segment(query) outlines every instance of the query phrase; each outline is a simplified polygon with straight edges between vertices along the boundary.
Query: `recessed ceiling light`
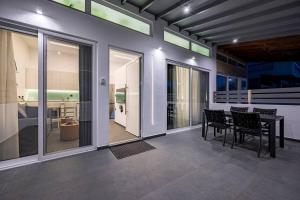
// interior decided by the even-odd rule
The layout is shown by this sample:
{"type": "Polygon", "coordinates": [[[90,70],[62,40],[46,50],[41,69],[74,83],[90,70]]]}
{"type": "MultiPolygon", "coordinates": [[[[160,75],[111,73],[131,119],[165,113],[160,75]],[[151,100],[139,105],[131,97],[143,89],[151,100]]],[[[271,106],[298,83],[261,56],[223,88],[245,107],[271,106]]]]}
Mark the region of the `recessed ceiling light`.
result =
{"type": "Polygon", "coordinates": [[[232,44],[233,42],[234,44],[238,42],[238,39],[236,38],[232,40],[232,44]]]}
{"type": "Polygon", "coordinates": [[[185,6],[183,9],[184,14],[188,14],[190,11],[190,7],[189,6],[185,6]]]}
{"type": "Polygon", "coordinates": [[[36,11],[37,14],[42,15],[43,15],[43,14],[42,10],[38,9],[36,11]]]}

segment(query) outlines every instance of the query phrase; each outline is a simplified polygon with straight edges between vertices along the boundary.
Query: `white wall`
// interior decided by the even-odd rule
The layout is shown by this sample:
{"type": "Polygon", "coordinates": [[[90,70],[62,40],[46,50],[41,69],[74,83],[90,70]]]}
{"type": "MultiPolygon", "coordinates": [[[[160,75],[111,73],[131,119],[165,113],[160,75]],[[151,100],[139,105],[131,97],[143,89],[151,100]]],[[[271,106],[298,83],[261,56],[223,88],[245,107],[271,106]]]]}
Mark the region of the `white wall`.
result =
{"type": "MultiPolygon", "coordinates": [[[[153,16],[151,16],[147,13],[143,13],[143,16],[154,20],[153,37],[142,34],[97,18],[84,14],[49,1],[25,0],[12,0],[8,1],[0,0],[0,18],[7,19],[36,26],[47,29],[97,41],[97,73],[98,77],[108,80],[109,76],[109,59],[108,61],[109,53],[108,48],[110,45],[138,52],[143,53],[144,57],[142,100],[142,136],[145,137],[165,133],[167,126],[167,101],[166,80],[167,76],[166,63],[166,59],[177,61],[210,70],[210,102],[212,102],[212,93],[215,89],[215,79],[216,71],[215,52],[212,52],[213,58],[209,58],[165,42],[163,40],[163,30],[167,23],[161,20],[155,21],[153,16]],[[36,9],[43,9],[44,16],[39,15],[35,13],[36,9]],[[162,47],[162,51],[155,50],[159,47],[162,47]],[[191,59],[194,55],[196,60],[191,59]]],[[[97,125],[99,130],[98,134],[97,146],[108,145],[109,95],[108,97],[109,84],[104,85],[97,85],[99,103],[97,125]]],[[[138,14],[138,9],[126,3],[125,7],[138,14]]],[[[112,2],[116,2],[120,5],[120,1],[112,0],[112,2]]]]}
{"type": "MultiPolygon", "coordinates": [[[[252,104],[230,104],[218,103],[214,103],[210,105],[211,110],[212,109],[219,109],[230,110],[231,105],[232,106],[249,107],[250,111],[252,111],[254,107],[261,108],[276,108],[277,110],[277,114],[280,115],[284,116],[285,123],[284,125],[285,137],[288,138],[296,139],[300,140],[300,131],[299,133],[300,127],[300,116],[299,118],[300,110],[300,106],[286,105],[268,105],[256,104],[258,105],[252,104]]],[[[279,123],[277,123],[277,135],[279,135],[279,126],[278,128],[279,123]]]]}
{"type": "Polygon", "coordinates": [[[17,70],[16,74],[17,90],[17,95],[20,96],[25,96],[25,88],[26,78],[25,74],[26,70],[29,66],[30,50],[28,46],[19,34],[12,34],[13,48],[14,54],[17,70]]]}

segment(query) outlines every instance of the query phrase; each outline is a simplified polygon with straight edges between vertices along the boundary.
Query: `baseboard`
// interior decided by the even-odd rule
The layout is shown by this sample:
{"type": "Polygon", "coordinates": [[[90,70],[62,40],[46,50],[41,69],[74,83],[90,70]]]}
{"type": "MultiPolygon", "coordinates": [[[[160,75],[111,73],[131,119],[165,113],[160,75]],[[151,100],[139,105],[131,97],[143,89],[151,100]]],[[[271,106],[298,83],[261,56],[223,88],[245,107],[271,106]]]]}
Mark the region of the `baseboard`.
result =
{"type": "Polygon", "coordinates": [[[142,140],[146,140],[158,137],[165,136],[166,136],[166,133],[162,133],[162,134],[155,135],[142,138],[144,139],[142,140]]]}
{"type": "MultiPolygon", "coordinates": [[[[285,137],[284,139],[289,141],[298,142],[300,143],[300,140],[299,139],[287,138],[285,137]]],[[[278,137],[278,136],[277,135],[277,137],[278,137]]]]}

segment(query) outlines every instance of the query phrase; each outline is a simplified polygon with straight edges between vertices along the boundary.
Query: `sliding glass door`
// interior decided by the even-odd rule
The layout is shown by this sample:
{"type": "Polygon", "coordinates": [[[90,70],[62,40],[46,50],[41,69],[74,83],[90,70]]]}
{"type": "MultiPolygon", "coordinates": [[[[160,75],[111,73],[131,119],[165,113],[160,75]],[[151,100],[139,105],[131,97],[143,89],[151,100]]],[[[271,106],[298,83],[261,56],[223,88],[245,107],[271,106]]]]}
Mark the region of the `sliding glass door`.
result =
{"type": "MultiPolygon", "coordinates": [[[[73,39],[80,42],[72,41],[50,36],[49,33],[61,37],[65,36],[49,32],[45,33],[36,31],[25,33],[25,30],[16,31],[8,28],[0,28],[0,168],[5,167],[12,166],[41,159],[48,153],[61,152],[65,150],[88,146],[92,145],[92,120],[93,116],[92,107],[92,81],[95,80],[92,76],[92,65],[93,43],[87,41],[88,45],[81,42],[86,42],[80,39],[73,39]]],[[[74,153],[82,150],[70,151],[72,152],[57,154],[48,156],[52,158],[74,153]]]]}
{"type": "Polygon", "coordinates": [[[189,126],[190,117],[189,116],[189,104],[190,92],[189,88],[190,76],[190,72],[188,68],[181,67],[169,64],[168,65],[168,87],[167,91],[168,97],[168,119],[167,128],[170,129],[179,128],[189,126]]]}
{"type": "Polygon", "coordinates": [[[201,123],[202,123],[202,114],[204,109],[209,107],[208,106],[209,94],[208,92],[209,84],[209,76],[208,72],[205,72],[197,70],[192,69],[192,76],[191,91],[192,95],[191,108],[191,125],[197,125],[201,123]]]}
{"type": "Polygon", "coordinates": [[[36,95],[32,95],[32,90],[37,94],[38,92],[38,66],[37,62],[38,58],[38,52],[37,47],[38,41],[37,36],[22,33],[0,28],[0,162],[3,161],[35,155],[38,153],[38,100],[36,95]]]}
{"type": "Polygon", "coordinates": [[[168,101],[167,110],[167,130],[173,129],[187,127],[191,125],[199,125],[202,121],[202,115],[203,109],[208,107],[208,72],[201,71],[191,68],[187,67],[183,67],[171,64],[168,64],[167,83],[167,97],[168,101]]]}
{"type": "Polygon", "coordinates": [[[44,153],[50,153],[90,145],[92,144],[92,47],[74,42],[49,37],[45,37],[45,44],[46,48],[45,53],[44,81],[45,87],[45,97],[44,118],[45,122],[44,131],[44,153]]]}

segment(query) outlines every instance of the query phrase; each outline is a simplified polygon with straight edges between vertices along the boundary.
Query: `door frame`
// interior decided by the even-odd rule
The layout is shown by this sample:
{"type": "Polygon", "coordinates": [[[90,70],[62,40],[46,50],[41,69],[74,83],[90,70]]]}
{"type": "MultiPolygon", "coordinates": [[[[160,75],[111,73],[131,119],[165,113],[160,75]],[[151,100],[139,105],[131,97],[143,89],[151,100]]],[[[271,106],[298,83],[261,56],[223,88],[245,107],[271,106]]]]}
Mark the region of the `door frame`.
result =
{"type": "MultiPolygon", "coordinates": [[[[139,136],[135,139],[133,139],[125,140],[113,143],[109,143],[109,136],[110,132],[109,127],[109,114],[108,117],[108,122],[107,120],[108,126],[108,146],[113,146],[128,143],[135,141],[141,140],[143,138],[143,134],[142,129],[143,131],[142,122],[143,106],[142,106],[144,79],[143,75],[144,73],[144,53],[132,50],[119,47],[112,45],[108,45],[108,84],[109,86],[110,76],[110,62],[109,64],[110,58],[110,50],[114,50],[127,53],[132,54],[139,56],[139,62],[140,67],[139,74],[139,93],[140,91],[139,98],[139,136]]],[[[109,98],[109,88],[107,94],[109,98]]],[[[109,107],[109,103],[107,106],[109,107]]]]}
{"type": "MultiPolygon", "coordinates": [[[[35,163],[39,162],[38,159],[38,154],[34,154],[36,155],[33,155],[22,157],[6,160],[0,161],[0,171],[8,169],[35,163]]],[[[38,41],[38,30],[34,28],[32,28],[28,26],[21,25],[18,23],[14,23],[1,20],[0,21],[0,29],[4,29],[10,31],[18,33],[25,34],[36,37],[38,41]]]]}
{"type": "Polygon", "coordinates": [[[92,113],[92,145],[64,150],[56,152],[46,153],[45,150],[45,144],[46,140],[45,136],[46,130],[46,111],[45,113],[46,105],[46,81],[47,71],[46,60],[47,52],[46,43],[48,38],[52,38],[64,41],[68,41],[80,44],[84,44],[88,45],[92,47],[92,69],[93,73],[92,82],[92,104],[93,110],[98,110],[98,87],[98,69],[96,65],[97,51],[97,42],[68,35],[50,31],[42,29],[38,29],[38,67],[39,71],[38,72],[39,93],[38,97],[39,101],[39,106],[38,121],[39,125],[38,154],[38,158],[40,161],[44,161],[72,155],[84,152],[92,151],[97,149],[97,137],[98,139],[97,130],[97,111],[92,113]]]}
{"type": "MultiPolygon", "coordinates": [[[[167,120],[166,121],[165,129],[167,134],[170,134],[179,132],[186,131],[194,129],[201,128],[202,127],[202,123],[201,123],[197,125],[192,125],[192,115],[191,111],[192,105],[191,106],[192,88],[191,89],[192,81],[192,70],[202,71],[203,72],[207,72],[208,74],[208,85],[210,81],[210,78],[211,70],[193,65],[188,64],[172,60],[168,59],[166,59],[165,65],[166,75],[166,79],[168,82],[168,74],[167,72],[168,68],[168,64],[174,65],[185,68],[189,69],[189,126],[171,129],[166,128],[168,127],[167,120]]],[[[167,119],[167,113],[168,99],[168,95],[166,95],[165,105],[166,117],[167,119]]],[[[208,99],[208,107],[209,105],[210,101],[208,99]]],[[[208,93],[209,95],[209,91],[208,89],[208,93]]],[[[166,91],[167,93],[167,88],[166,91]]]]}
{"type": "Polygon", "coordinates": [[[98,82],[99,78],[99,70],[97,66],[98,50],[98,42],[96,41],[78,37],[62,33],[47,30],[21,24],[17,22],[11,22],[4,20],[0,20],[0,28],[11,31],[31,35],[37,37],[38,47],[38,92],[38,153],[34,155],[12,159],[8,160],[0,161],[0,171],[8,169],[26,165],[68,156],[90,151],[96,150],[97,148],[99,136],[96,131],[100,129],[97,122],[99,117],[98,115],[99,105],[99,86],[98,82]],[[45,155],[44,154],[44,112],[44,92],[45,92],[43,75],[44,77],[44,37],[47,35],[52,37],[56,37],[59,39],[73,41],[79,43],[86,44],[92,46],[92,66],[93,76],[92,84],[93,88],[92,91],[92,101],[93,110],[97,110],[92,113],[92,119],[93,123],[92,128],[92,145],[86,147],[82,147],[45,155]]]}

